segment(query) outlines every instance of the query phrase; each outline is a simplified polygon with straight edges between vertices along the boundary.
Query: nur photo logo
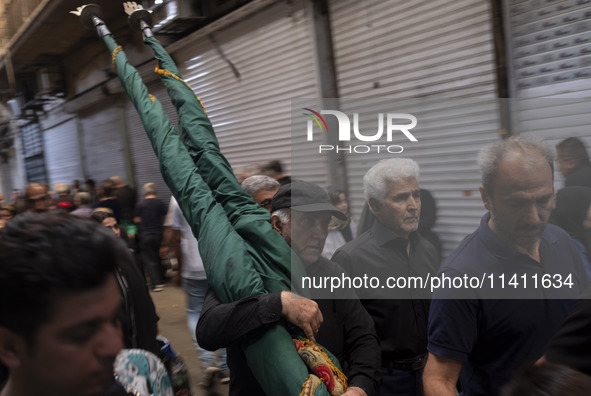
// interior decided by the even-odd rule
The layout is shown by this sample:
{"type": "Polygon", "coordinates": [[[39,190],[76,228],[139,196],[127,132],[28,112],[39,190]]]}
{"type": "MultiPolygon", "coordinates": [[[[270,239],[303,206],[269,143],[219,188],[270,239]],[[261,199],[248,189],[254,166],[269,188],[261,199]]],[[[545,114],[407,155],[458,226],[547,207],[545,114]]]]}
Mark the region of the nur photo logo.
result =
{"type": "MultiPolygon", "coordinates": [[[[309,113],[301,113],[308,118],[307,123],[307,141],[314,141],[315,129],[317,134],[328,133],[338,133],[338,143],[346,143],[351,141],[353,137],[362,142],[374,142],[383,141],[384,135],[387,143],[393,142],[393,135],[400,133],[411,142],[415,142],[419,140],[409,131],[417,125],[417,117],[407,113],[377,113],[377,131],[370,132],[366,131],[362,132],[359,125],[359,113],[352,113],[352,122],[348,115],[340,111],[334,110],[322,110],[318,112],[308,108],[302,108],[309,113]],[[324,116],[335,116],[338,130],[330,130],[324,116]]],[[[319,154],[330,151],[362,154],[372,152],[386,152],[394,154],[400,153],[404,150],[402,146],[394,144],[375,144],[341,145],[319,144],[319,154]]]]}

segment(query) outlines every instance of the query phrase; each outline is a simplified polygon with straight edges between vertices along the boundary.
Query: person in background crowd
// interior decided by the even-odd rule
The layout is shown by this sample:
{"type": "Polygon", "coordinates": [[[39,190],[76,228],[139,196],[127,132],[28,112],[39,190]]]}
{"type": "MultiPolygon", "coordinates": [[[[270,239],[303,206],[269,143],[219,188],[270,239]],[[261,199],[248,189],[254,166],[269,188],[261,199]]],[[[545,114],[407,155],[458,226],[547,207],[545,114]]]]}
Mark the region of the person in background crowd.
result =
{"type": "Polygon", "coordinates": [[[247,178],[251,176],[256,175],[261,173],[261,167],[257,164],[251,164],[243,166],[237,168],[234,172],[238,182],[241,183],[247,178]]]}
{"type": "Polygon", "coordinates": [[[577,303],[573,311],[560,327],[558,331],[546,345],[544,356],[536,363],[541,363],[548,362],[567,366],[586,375],[591,376],[591,333],[589,330],[591,327],[591,288],[588,288],[583,294],[577,303]]]}
{"type": "Polygon", "coordinates": [[[25,193],[25,211],[30,212],[35,212],[39,213],[46,212],[50,210],[52,204],[52,200],[49,194],[47,185],[37,182],[33,182],[26,186],[25,193]]]}
{"type": "Polygon", "coordinates": [[[591,187],[591,165],[585,145],[579,138],[571,137],[560,142],[557,146],[557,161],[559,170],[565,178],[565,187],[576,186],[580,186],[591,187]]]}
{"type": "Polygon", "coordinates": [[[56,183],[54,186],[54,190],[57,195],[55,201],[57,208],[63,209],[70,212],[75,209],[74,202],[74,198],[72,194],[70,194],[70,187],[63,183],[56,183]]]}
{"type": "Polygon", "coordinates": [[[90,206],[91,201],[91,197],[89,193],[81,191],[82,192],[77,192],[74,196],[74,204],[77,208],[70,213],[80,217],[90,217],[93,211],[93,210],[90,206]]]}
{"type": "Polygon", "coordinates": [[[19,189],[13,189],[11,196],[8,203],[9,204],[13,206],[15,206],[20,197],[21,197],[19,189]]]}
{"type": "Polygon", "coordinates": [[[322,254],[323,257],[330,259],[337,249],[357,236],[357,226],[352,218],[350,213],[348,200],[346,194],[343,190],[329,190],[329,196],[333,205],[347,216],[347,220],[342,221],[335,217],[332,218],[329,226],[329,230],[322,254]]]}
{"type": "Polygon", "coordinates": [[[585,267],[587,275],[591,280],[591,270],[590,255],[591,253],[588,236],[591,229],[591,188],[575,186],[573,187],[566,187],[558,191],[556,198],[556,206],[550,217],[550,223],[558,226],[568,232],[576,246],[585,267]]]}
{"type": "Polygon", "coordinates": [[[75,195],[77,193],[82,191],[81,189],[80,182],[78,179],[74,179],[72,182],[71,189],[71,194],[75,195]]]}
{"type": "Polygon", "coordinates": [[[121,220],[122,209],[122,205],[120,201],[114,196],[113,191],[113,184],[110,179],[106,179],[101,182],[101,192],[100,196],[97,202],[91,207],[94,208],[102,207],[111,209],[119,224],[121,220]]]}
{"type": "Polygon", "coordinates": [[[291,177],[283,173],[283,168],[281,162],[278,160],[273,160],[263,166],[261,172],[274,178],[282,185],[291,183],[291,177]]]}
{"type": "MultiPolygon", "coordinates": [[[[424,278],[429,274],[435,274],[439,266],[438,256],[434,247],[418,233],[421,204],[419,183],[419,165],[409,158],[395,158],[380,161],[365,174],[363,180],[366,199],[376,220],[370,229],[336,251],[332,260],[343,267],[351,277],[364,276],[380,278],[383,285],[390,276],[415,276],[424,278]]],[[[372,318],[381,344],[381,362],[382,378],[381,395],[423,395],[421,379],[427,356],[427,321],[430,303],[430,294],[422,294],[403,289],[386,294],[381,290],[357,290],[361,302],[372,318]]]]}
{"type": "Polygon", "coordinates": [[[269,211],[273,196],[274,196],[280,186],[279,182],[269,176],[263,175],[254,175],[247,178],[241,183],[241,187],[252,197],[255,202],[265,209],[269,211]]]}
{"type": "Polygon", "coordinates": [[[521,368],[513,379],[502,389],[501,396],[588,396],[591,389],[591,377],[590,377],[568,367],[556,364],[546,363],[538,365],[531,365],[521,368]]]}
{"type": "MultiPolygon", "coordinates": [[[[160,356],[160,346],[156,338],[158,331],[157,325],[159,318],[156,313],[155,307],[146,286],[145,278],[134,261],[131,255],[117,267],[115,274],[118,286],[124,298],[124,316],[122,322],[124,345],[128,348],[138,348],[146,350],[160,356]]],[[[90,218],[105,228],[109,229],[116,238],[112,240],[113,244],[119,245],[121,236],[120,227],[113,214],[99,209],[93,213],[90,218]]]]}
{"type": "Polygon", "coordinates": [[[43,214],[27,213],[16,216],[0,234],[0,301],[13,303],[0,303],[0,361],[9,373],[6,383],[0,378],[0,392],[2,396],[33,396],[44,395],[99,396],[114,384],[113,363],[123,346],[120,319],[123,305],[114,273],[119,265],[131,258],[122,244],[114,243],[113,237],[98,225],[66,214],[48,213],[43,214]]]}
{"type": "Polygon", "coordinates": [[[419,222],[419,233],[435,247],[438,253],[439,261],[442,259],[443,247],[439,235],[432,230],[432,229],[436,222],[437,218],[437,209],[436,202],[429,190],[421,188],[420,194],[421,200],[421,212],[419,222]]]}
{"type": "Polygon", "coordinates": [[[119,176],[113,176],[109,179],[113,182],[113,194],[121,203],[122,208],[121,217],[121,221],[124,225],[133,224],[133,216],[134,216],[137,197],[135,189],[128,185],[124,183],[122,178],[119,176]]]}
{"type": "Polygon", "coordinates": [[[0,208],[0,229],[4,228],[7,222],[11,220],[15,215],[16,213],[15,208],[9,205],[5,205],[0,208]]]}
{"type": "Polygon", "coordinates": [[[153,291],[158,292],[163,290],[165,282],[165,276],[163,267],[160,258],[160,249],[162,241],[163,231],[163,224],[167,211],[167,207],[162,201],[157,198],[157,189],[155,183],[146,183],[143,187],[144,199],[136,206],[133,220],[140,228],[139,237],[140,252],[144,266],[146,266],[150,277],[150,283],[153,291]]]}
{"type": "Polygon", "coordinates": [[[554,204],[553,171],[555,148],[548,143],[527,137],[514,137],[489,143],[479,151],[478,159],[482,180],[480,191],[485,208],[489,211],[483,216],[479,228],[465,239],[443,262],[439,275],[451,277],[476,276],[483,274],[505,275],[509,280],[514,274],[536,275],[541,278],[545,274],[557,275],[566,280],[570,275],[572,286],[553,290],[523,286],[507,288],[486,284],[488,295],[478,289],[437,289],[434,294],[429,317],[429,356],[424,374],[424,387],[426,396],[453,396],[457,395],[456,384],[460,379],[462,395],[498,395],[503,385],[511,379],[518,367],[529,361],[533,362],[542,356],[546,344],[573,308],[574,301],[586,287],[588,282],[579,254],[567,233],[556,226],[547,223],[554,204]]]}
{"type": "Polygon", "coordinates": [[[170,251],[173,251],[178,261],[181,285],[186,294],[187,316],[187,324],[197,350],[199,358],[204,369],[204,375],[200,385],[207,389],[213,385],[217,376],[223,384],[229,382],[229,374],[225,348],[219,349],[219,358],[216,363],[215,353],[202,348],[196,337],[196,328],[202,309],[208,287],[208,284],[202,260],[198,247],[198,242],[175,199],[171,196],[165,223],[166,227],[160,251],[161,258],[167,258],[170,251]]]}
{"type": "Polygon", "coordinates": [[[97,198],[96,184],[94,179],[90,178],[89,178],[85,181],[86,191],[90,194],[91,198],[91,204],[93,204],[96,202],[97,198]]]}

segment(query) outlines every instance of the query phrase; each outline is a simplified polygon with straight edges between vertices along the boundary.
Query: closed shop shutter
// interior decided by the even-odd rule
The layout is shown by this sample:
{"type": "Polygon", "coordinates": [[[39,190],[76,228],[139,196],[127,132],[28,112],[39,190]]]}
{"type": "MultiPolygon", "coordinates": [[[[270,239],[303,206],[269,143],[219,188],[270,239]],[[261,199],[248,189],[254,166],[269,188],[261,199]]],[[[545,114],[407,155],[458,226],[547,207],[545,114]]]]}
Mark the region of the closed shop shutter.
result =
{"type": "MultiPolygon", "coordinates": [[[[234,168],[255,164],[262,165],[273,159],[281,160],[286,173],[296,172],[291,155],[291,98],[317,97],[316,68],[313,47],[314,43],[310,21],[310,14],[304,1],[289,2],[277,2],[213,34],[215,43],[207,36],[198,36],[185,42],[174,54],[185,80],[200,97],[212,122],[223,152],[234,168]]],[[[326,163],[318,162],[308,173],[299,176],[325,185],[327,180],[326,163]]]]}
{"type": "MultiPolygon", "coordinates": [[[[591,148],[591,103],[589,99],[591,95],[591,2],[578,0],[543,2],[531,0],[522,1],[506,0],[505,5],[509,29],[508,41],[509,57],[512,62],[511,74],[515,95],[518,99],[512,101],[514,129],[521,132],[531,132],[555,144],[568,137],[579,137],[584,141],[588,149],[591,148]]],[[[556,169],[555,176],[555,188],[563,187],[563,177],[556,169]]]]}
{"type": "MultiPolygon", "coordinates": [[[[496,96],[495,64],[490,3],[475,0],[449,1],[444,0],[404,2],[400,1],[334,0],[330,3],[339,91],[342,98],[373,98],[371,102],[341,100],[341,108],[346,113],[360,113],[360,117],[367,125],[376,124],[377,113],[410,113],[417,117],[417,127],[412,130],[419,142],[410,142],[402,135],[390,144],[398,144],[404,147],[403,154],[346,154],[349,189],[354,216],[358,217],[364,202],[362,179],[366,171],[380,159],[396,156],[411,157],[421,166],[421,187],[430,190],[437,201],[438,219],[435,229],[442,239],[445,255],[454,249],[463,238],[477,227],[484,210],[478,192],[480,180],[476,159],[477,151],[482,145],[499,137],[498,106],[496,96]]],[[[364,144],[358,141],[351,141],[351,145],[364,144]]]]}
{"type": "Polygon", "coordinates": [[[81,139],[85,164],[89,177],[93,179],[97,182],[97,188],[100,188],[100,182],[115,175],[120,175],[125,179],[126,172],[125,163],[125,143],[123,139],[123,129],[120,108],[113,104],[113,100],[100,102],[94,105],[90,108],[79,113],[81,133],[81,139]]]}
{"type": "Polygon", "coordinates": [[[60,120],[52,125],[44,125],[45,158],[49,182],[52,187],[56,183],[64,183],[70,186],[73,179],[83,180],[83,171],[81,165],[79,144],[76,119],[72,117],[60,120]]]}
{"type": "Polygon", "coordinates": [[[511,57],[513,65],[513,77],[517,97],[543,97],[554,96],[587,97],[591,96],[591,2],[578,0],[556,1],[545,2],[534,0],[516,1],[505,1],[509,16],[511,57]]]}
{"type": "Polygon", "coordinates": [[[24,158],[24,166],[27,183],[34,182],[39,182],[48,183],[47,174],[45,165],[43,136],[41,127],[38,122],[26,121],[20,125],[20,134],[22,141],[22,147],[24,158]]]}

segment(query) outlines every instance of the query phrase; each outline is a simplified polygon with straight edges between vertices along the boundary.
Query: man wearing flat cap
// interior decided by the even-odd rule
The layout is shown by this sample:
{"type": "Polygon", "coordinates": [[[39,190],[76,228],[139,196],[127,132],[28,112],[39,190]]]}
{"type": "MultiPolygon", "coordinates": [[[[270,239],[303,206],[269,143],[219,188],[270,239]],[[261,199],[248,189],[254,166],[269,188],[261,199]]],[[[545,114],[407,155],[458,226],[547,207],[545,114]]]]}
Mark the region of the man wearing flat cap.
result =
{"type": "MultiPolygon", "coordinates": [[[[303,298],[289,292],[273,293],[263,296],[253,296],[228,304],[222,304],[212,291],[208,292],[197,328],[197,339],[202,347],[213,350],[227,346],[230,374],[230,395],[265,394],[251,373],[240,345],[283,321],[287,321],[303,329],[308,337],[331,351],[339,360],[348,379],[349,388],[343,395],[377,395],[380,381],[380,350],[372,319],[355,296],[347,291],[341,290],[337,298],[323,299],[329,294],[322,291],[313,295],[314,300],[303,298]]],[[[280,187],[271,204],[271,221],[273,228],[281,234],[304,264],[307,277],[341,277],[343,272],[338,266],[321,256],[331,216],[342,217],[342,213],[331,204],[328,194],[316,184],[300,181],[296,181],[280,187]]],[[[283,353],[270,350],[269,353],[283,353]]]]}

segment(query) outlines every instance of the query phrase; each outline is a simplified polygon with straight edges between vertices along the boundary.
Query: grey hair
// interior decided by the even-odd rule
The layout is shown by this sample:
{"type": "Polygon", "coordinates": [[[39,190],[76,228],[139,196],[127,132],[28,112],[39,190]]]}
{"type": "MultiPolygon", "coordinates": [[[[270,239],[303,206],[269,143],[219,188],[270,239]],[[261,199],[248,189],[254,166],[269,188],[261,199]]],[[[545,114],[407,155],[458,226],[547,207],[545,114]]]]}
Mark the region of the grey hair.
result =
{"type": "Polygon", "coordinates": [[[512,152],[520,152],[527,155],[523,156],[528,167],[537,167],[539,162],[536,156],[530,155],[536,152],[542,156],[549,165],[553,176],[554,170],[554,161],[556,157],[556,150],[554,146],[547,142],[529,135],[524,135],[495,141],[486,145],[479,151],[477,159],[481,174],[481,184],[488,195],[493,195],[493,183],[498,171],[501,162],[507,153],[512,152]]]}
{"type": "Polygon", "coordinates": [[[285,225],[290,222],[291,218],[291,209],[289,208],[281,208],[283,209],[278,209],[273,212],[272,215],[277,215],[279,218],[282,225],[285,225]]]}
{"type": "Polygon", "coordinates": [[[61,194],[63,193],[68,194],[70,193],[70,188],[67,184],[61,183],[57,183],[54,185],[54,189],[56,193],[61,194]]]}
{"type": "Polygon", "coordinates": [[[151,182],[147,183],[143,186],[143,192],[145,196],[150,195],[157,195],[157,188],[155,183],[151,182]]]}
{"type": "Polygon", "coordinates": [[[409,158],[393,158],[379,161],[378,163],[368,170],[363,179],[365,197],[368,202],[370,198],[383,202],[388,192],[388,183],[394,183],[403,180],[413,178],[418,182],[419,178],[419,166],[415,161],[409,158]]]}
{"type": "Polygon", "coordinates": [[[74,202],[78,202],[81,205],[88,205],[91,201],[91,197],[89,193],[87,192],[79,192],[74,195],[74,202]]]}
{"type": "Polygon", "coordinates": [[[248,177],[241,183],[241,187],[253,198],[258,192],[263,191],[270,191],[278,189],[280,185],[275,179],[269,176],[263,175],[255,175],[248,177]]]}

